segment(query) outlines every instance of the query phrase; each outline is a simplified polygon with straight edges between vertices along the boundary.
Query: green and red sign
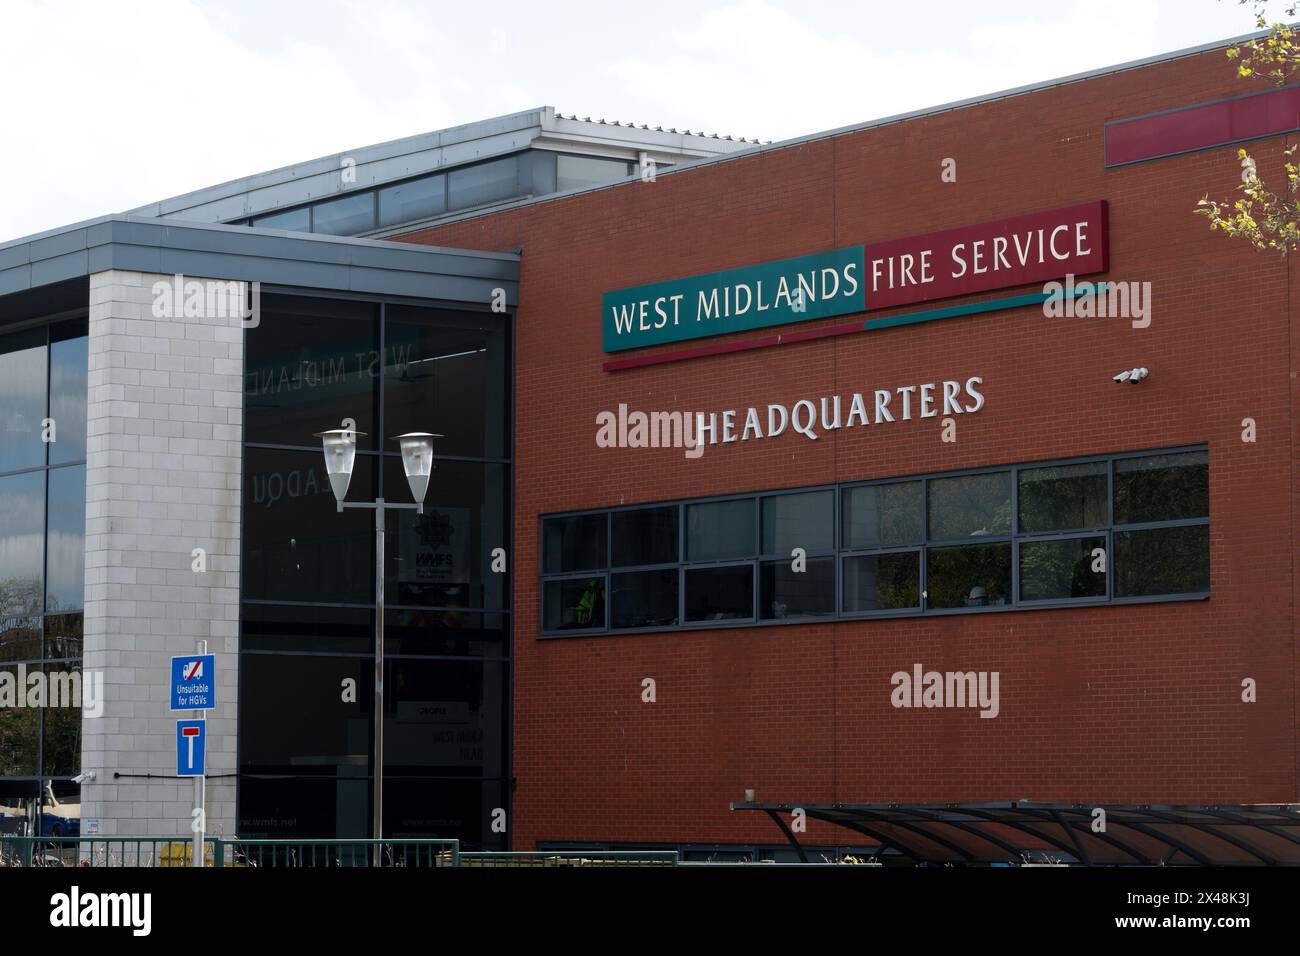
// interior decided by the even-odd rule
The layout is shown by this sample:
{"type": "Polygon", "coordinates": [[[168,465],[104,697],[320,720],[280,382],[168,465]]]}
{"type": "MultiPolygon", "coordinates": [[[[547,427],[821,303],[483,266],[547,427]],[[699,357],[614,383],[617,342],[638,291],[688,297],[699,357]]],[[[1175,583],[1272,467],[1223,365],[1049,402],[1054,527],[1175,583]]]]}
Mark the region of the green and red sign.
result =
{"type": "Polygon", "coordinates": [[[603,298],[603,348],[607,353],[924,302],[1102,272],[1107,268],[1107,206],[1103,200],[975,225],[607,292],[603,298]]]}

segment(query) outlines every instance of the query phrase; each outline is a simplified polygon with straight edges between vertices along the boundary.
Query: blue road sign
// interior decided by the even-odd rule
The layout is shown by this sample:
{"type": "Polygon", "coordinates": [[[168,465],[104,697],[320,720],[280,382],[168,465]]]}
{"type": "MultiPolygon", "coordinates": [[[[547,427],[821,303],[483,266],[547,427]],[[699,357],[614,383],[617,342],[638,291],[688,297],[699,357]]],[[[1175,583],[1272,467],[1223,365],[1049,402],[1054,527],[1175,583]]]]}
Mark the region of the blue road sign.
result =
{"type": "Polygon", "coordinates": [[[171,663],[170,711],[214,709],[216,705],[215,692],[215,655],[172,656],[171,663]]]}
{"type": "Polygon", "coordinates": [[[205,771],[206,720],[177,720],[177,776],[203,776],[205,771]]]}

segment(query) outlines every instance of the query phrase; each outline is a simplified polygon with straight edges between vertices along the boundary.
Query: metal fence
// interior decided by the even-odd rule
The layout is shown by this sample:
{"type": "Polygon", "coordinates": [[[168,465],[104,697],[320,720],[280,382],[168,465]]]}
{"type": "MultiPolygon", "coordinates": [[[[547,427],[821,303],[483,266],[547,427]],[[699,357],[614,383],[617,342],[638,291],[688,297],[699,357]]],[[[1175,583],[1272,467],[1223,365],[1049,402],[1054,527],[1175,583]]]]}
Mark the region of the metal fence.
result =
{"type": "MultiPolygon", "coordinates": [[[[0,867],[189,867],[193,858],[192,842],[172,838],[150,837],[88,837],[16,836],[0,836],[0,867]]],[[[207,840],[204,852],[205,866],[217,865],[218,853],[215,840],[207,840]]]]}
{"type": "MultiPolygon", "coordinates": [[[[579,867],[676,866],[680,863],[678,851],[603,851],[461,852],[458,839],[362,840],[331,839],[320,840],[227,839],[211,837],[204,840],[204,867],[285,868],[378,867],[393,868],[463,867],[579,867]]],[[[190,867],[193,860],[193,841],[167,837],[44,837],[0,835],[0,867],[190,867]]]]}
{"type": "Polygon", "coordinates": [[[241,839],[214,839],[220,847],[218,866],[289,868],[298,867],[368,867],[419,868],[459,866],[459,841],[451,839],[369,840],[349,840],[343,839],[307,840],[241,839]]]}
{"type": "Polygon", "coordinates": [[[679,854],[677,850],[661,851],[585,851],[464,852],[460,854],[460,866],[467,867],[582,867],[675,866],[679,864],[679,854]]]}

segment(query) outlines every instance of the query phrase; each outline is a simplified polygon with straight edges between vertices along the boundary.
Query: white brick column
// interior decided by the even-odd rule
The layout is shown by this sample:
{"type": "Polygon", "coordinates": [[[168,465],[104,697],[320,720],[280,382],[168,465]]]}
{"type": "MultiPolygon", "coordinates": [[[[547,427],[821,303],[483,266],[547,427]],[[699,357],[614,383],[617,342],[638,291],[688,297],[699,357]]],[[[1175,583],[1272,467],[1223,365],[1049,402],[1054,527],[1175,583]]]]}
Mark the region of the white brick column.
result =
{"type": "Polygon", "coordinates": [[[153,316],[154,282],[172,283],[172,277],[114,270],[90,276],[84,670],[105,672],[103,716],[82,719],[82,768],[98,775],[82,788],[83,836],[86,821],[98,819],[100,834],[190,836],[194,783],[176,778],[175,720],[192,714],[168,712],[169,657],[193,652],[201,639],[216,656],[218,708],[207,713],[207,819],[209,835],[235,835],[235,780],[236,771],[243,363],[243,331],[239,314],[194,318],[153,316]],[[191,570],[195,548],[206,551],[206,572],[191,570]],[[114,773],[157,776],[114,779],[114,773]]]}

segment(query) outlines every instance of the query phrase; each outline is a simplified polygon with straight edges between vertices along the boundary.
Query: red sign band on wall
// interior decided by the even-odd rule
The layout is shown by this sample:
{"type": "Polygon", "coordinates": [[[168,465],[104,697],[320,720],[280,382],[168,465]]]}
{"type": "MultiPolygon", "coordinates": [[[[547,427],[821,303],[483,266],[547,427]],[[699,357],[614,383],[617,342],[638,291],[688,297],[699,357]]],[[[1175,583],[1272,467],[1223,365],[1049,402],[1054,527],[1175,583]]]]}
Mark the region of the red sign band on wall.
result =
{"type": "Polygon", "coordinates": [[[1153,159],[1285,133],[1300,129],[1300,84],[1274,90],[1259,92],[1229,99],[1184,107],[1157,114],[1110,122],[1105,125],[1105,166],[1109,167],[1153,159]]]}
{"type": "Polygon", "coordinates": [[[1105,200],[865,246],[864,278],[868,311],[1055,280],[1068,274],[1085,275],[1107,270],[1107,205],[1105,200]]]}

